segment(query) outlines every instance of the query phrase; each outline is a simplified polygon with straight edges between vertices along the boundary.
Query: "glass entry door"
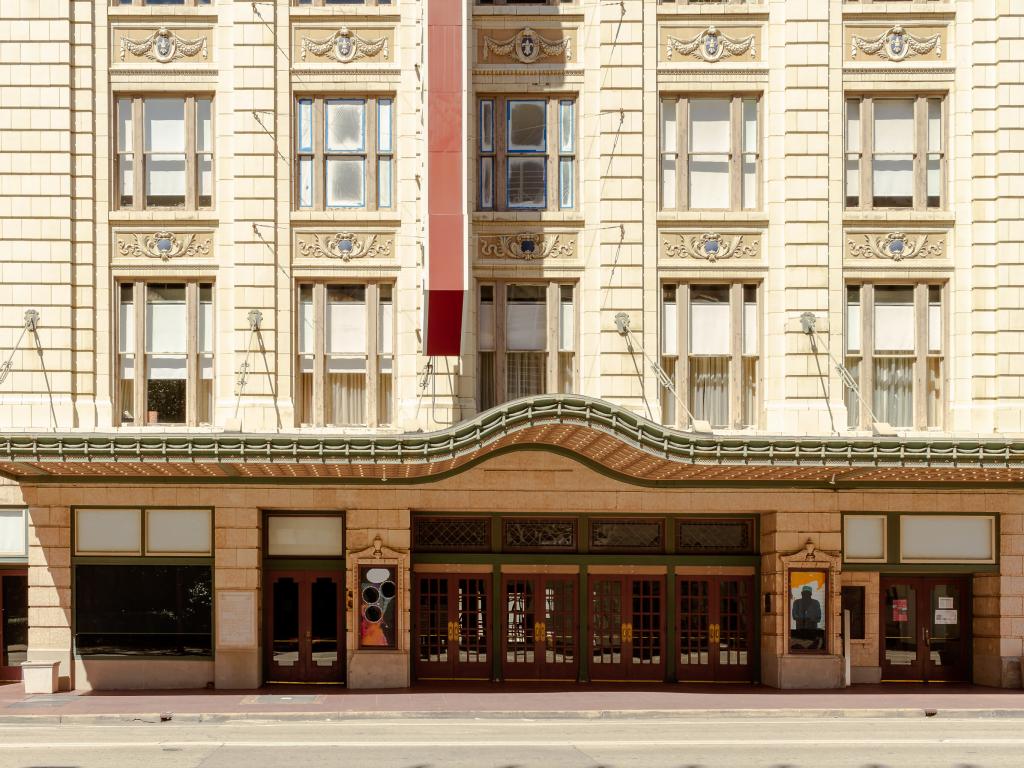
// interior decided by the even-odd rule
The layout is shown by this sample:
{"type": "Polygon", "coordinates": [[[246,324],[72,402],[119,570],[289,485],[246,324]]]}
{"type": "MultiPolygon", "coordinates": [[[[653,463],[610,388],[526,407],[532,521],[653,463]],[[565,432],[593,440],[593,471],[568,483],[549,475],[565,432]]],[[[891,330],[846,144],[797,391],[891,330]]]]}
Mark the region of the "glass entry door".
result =
{"type": "Polygon", "coordinates": [[[265,600],[267,632],[267,682],[340,683],[344,678],[344,647],[343,572],[307,571],[283,571],[268,573],[265,600]]]}
{"type": "Polygon", "coordinates": [[[576,681],[578,676],[578,576],[574,574],[505,574],[502,580],[504,619],[502,629],[502,673],[505,680],[547,680],[576,681]]]}
{"type": "Polygon", "coordinates": [[[6,681],[22,679],[21,663],[27,660],[27,631],[28,627],[27,612],[27,576],[25,571],[0,571],[0,680],[6,681]]]}
{"type": "Polygon", "coordinates": [[[884,629],[881,657],[882,681],[964,682],[969,679],[971,645],[970,577],[892,577],[882,576],[880,580],[880,624],[884,629]]]}
{"type": "Polygon", "coordinates": [[[590,619],[591,641],[590,678],[595,681],[664,680],[665,672],[666,635],[665,630],[665,576],[594,575],[590,577],[590,619]]]}
{"type": "Polygon", "coordinates": [[[490,631],[490,573],[459,574],[421,573],[415,576],[414,619],[415,657],[414,668],[417,679],[472,679],[487,680],[491,678],[490,631]]]}
{"type": "Polygon", "coordinates": [[[753,629],[754,615],[754,576],[698,576],[684,575],[677,578],[678,616],[678,678],[680,682],[701,681],[749,682],[754,680],[754,663],[755,659],[753,629]]]}

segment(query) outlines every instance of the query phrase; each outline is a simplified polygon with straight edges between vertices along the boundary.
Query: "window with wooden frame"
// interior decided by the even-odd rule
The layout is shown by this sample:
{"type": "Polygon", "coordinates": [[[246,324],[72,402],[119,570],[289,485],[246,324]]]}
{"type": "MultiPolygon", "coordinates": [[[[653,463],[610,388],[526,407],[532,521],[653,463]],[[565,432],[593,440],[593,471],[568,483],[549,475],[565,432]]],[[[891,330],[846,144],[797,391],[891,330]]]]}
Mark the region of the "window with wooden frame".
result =
{"type": "Polygon", "coordinates": [[[292,0],[292,4],[298,6],[328,7],[336,5],[390,5],[392,0],[292,0]]]}
{"type": "Polygon", "coordinates": [[[872,417],[861,405],[861,397],[873,413],[874,421],[907,428],[939,428],[943,424],[944,362],[944,284],[934,282],[911,284],[853,284],[847,286],[846,307],[846,367],[859,392],[848,388],[845,394],[849,428],[870,428],[872,417]]]}
{"type": "Polygon", "coordinates": [[[112,0],[111,4],[115,6],[167,6],[171,5],[184,6],[193,6],[211,5],[213,0],[112,0]]]}
{"type": "Polygon", "coordinates": [[[537,394],[573,392],[577,375],[575,287],[574,283],[491,282],[479,285],[478,333],[479,407],[482,412],[510,400],[537,394]]]}
{"type": "Polygon", "coordinates": [[[479,161],[478,172],[478,209],[483,210],[563,210],[576,208],[576,104],[574,96],[524,97],[493,96],[478,100],[479,161]]]}
{"type": "Polygon", "coordinates": [[[663,210],[756,210],[760,204],[761,155],[760,122],[760,98],[755,95],[709,96],[673,96],[661,98],[660,139],[660,203],[663,210]]]}
{"type": "Polygon", "coordinates": [[[760,384],[759,353],[760,339],[759,284],[737,282],[724,284],[682,283],[664,283],[662,290],[662,323],[661,366],[675,385],[677,396],[662,386],[661,404],[664,423],[681,428],[690,426],[685,411],[677,407],[679,397],[697,420],[706,420],[715,428],[750,428],[758,425],[760,410],[760,384]]]}
{"type": "Polygon", "coordinates": [[[296,401],[297,418],[301,426],[364,426],[375,427],[393,423],[394,320],[393,284],[380,282],[360,283],[305,283],[298,286],[297,338],[298,342],[296,401]]]}
{"type": "Polygon", "coordinates": [[[845,204],[849,208],[873,209],[896,208],[924,210],[945,207],[946,168],[945,151],[945,102],[941,96],[870,96],[848,97],[845,104],[846,118],[845,204]]]}
{"type": "Polygon", "coordinates": [[[212,115],[212,102],[209,97],[193,96],[123,96],[115,99],[115,202],[117,207],[124,210],[164,208],[195,209],[212,207],[214,180],[212,115]]]}
{"type": "Polygon", "coordinates": [[[573,4],[573,0],[476,0],[479,5],[550,5],[573,4]]]}
{"type": "Polygon", "coordinates": [[[660,3],[671,3],[679,5],[720,5],[725,3],[738,4],[759,4],[762,0],[659,0],[660,3]]]}
{"type": "Polygon", "coordinates": [[[209,282],[122,282],[117,284],[118,308],[117,353],[117,406],[121,424],[138,426],[172,424],[199,425],[212,423],[214,402],[213,375],[214,337],[213,285],[209,282]]]}
{"type": "Polygon", "coordinates": [[[299,209],[321,210],[342,208],[372,210],[389,210],[394,208],[394,100],[392,96],[346,97],[301,97],[296,104],[296,151],[295,198],[299,209]]]}

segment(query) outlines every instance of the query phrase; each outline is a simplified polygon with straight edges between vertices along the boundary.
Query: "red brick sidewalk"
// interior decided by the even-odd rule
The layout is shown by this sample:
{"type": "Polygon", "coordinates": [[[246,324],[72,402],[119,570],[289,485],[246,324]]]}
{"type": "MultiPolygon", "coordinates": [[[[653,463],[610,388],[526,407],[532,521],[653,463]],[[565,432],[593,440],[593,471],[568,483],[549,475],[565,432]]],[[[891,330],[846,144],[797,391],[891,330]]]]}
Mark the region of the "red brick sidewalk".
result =
{"type": "Polygon", "coordinates": [[[458,714],[473,716],[484,713],[561,714],[608,712],[679,712],[691,714],[728,711],[785,715],[813,710],[817,712],[896,714],[902,712],[969,710],[973,712],[1019,710],[1024,717],[1024,691],[974,687],[950,686],[860,686],[844,690],[810,691],[784,691],[754,686],[679,686],[669,685],[631,686],[495,685],[471,683],[392,690],[351,691],[335,687],[275,686],[255,691],[129,691],[56,694],[52,696],[26,696],[20,683],[0,686],[0,721],[30,715],[59,720],[74,720],[108,716],[150,718],[165,713],[194,717],[200,715],[237,717],[241,715],[288,718],[306,715],[317,719],[389,713],[458,714]]]}

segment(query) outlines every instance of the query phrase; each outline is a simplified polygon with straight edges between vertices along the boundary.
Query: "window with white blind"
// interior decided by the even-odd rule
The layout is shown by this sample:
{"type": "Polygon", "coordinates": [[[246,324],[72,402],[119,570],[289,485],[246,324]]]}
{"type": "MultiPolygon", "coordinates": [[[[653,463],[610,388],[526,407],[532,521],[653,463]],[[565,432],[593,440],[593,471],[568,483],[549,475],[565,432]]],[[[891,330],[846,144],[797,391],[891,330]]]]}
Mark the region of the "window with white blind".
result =
{"type": "Polygon", "coordinates": [[[298,285],[297,326],[298,349],[296,399],[298,422],[303,426],[380,426],[393,422],[393,383],[395,328],[392,283],[308,283],[298,285]]]}
{"type": "Polygon", "coordinates": [[[871,416],[861,405],[861,397],[873,413],[874,420],[905,428],[924,428],[941,427],[943,422],[944,362],[944,332],[943,285],[936,283],[885,285],[866,283],[847,286],[846,302],[846,367],[861,393],[846,389],[848,424],[851,428],[870,428],[871,416]]]}
{"type": "Polygon", "coordinates": [[[117,399],[121,425],[189,424],[210,424],[213,420],[213,380],[214,328],[213,287],[211,283],[167,283],[123,282],[117,285],[118,297],[118,384],[117,399]]]}
{"type": "Polygon", "coordinates": [[[680,398],[696,419],[709,421],[714,428],[750,428],[758,425],[760,382],[759,357],[759,284],[733,284],[671,283],[662,286],[661,365],[676,387],[675,395],[666,387],[662,388],[661,401],[664,424],[684,428],[689,427],[689,421],[676,398],[680,398]]]}
{"type": "Polygon", "coordinates": [[[572,393],[576,379],[576,330],[575,283],[512,283],[496,282],[479,285],[478,330],[479,405],[481,412],[507,401],[527,396],[554,392],[572,393]]]}
{"type": "Polygon", "coordinates": [[[759,98],[754,96],[699,97],[667,96],[661,99],[660,140],[660,200],[662,208],[668,210],[750,210],[759,207],[761,172],[759,98]]]}
{"type": "Polygon", "coordinates": [[[906,208],[915,209],[940,208],[944,206],[945,175],[944,100],[936,96],[892,97],[862,96],[847,99],[845,107],[846,123],[845,199],[847,208],[906,208]]]}
{"type": "Polygon", "coordinates": [[[576,118],[574,97],[554,96],[545,98],[488,97],[478,101],[478,209],[483,210],[549,210],[572,209],[576,207],[576,118]]]}
{"type": "Polygon", "coordinates": [[[157,97],[128,96],[115,99],[115,202],[120,209],[182,208],[191,209],[212,207],[214,186],[212,100],[201,97],[157,97]]]}
{"type": "Polygon", "coordinates": [[[394,98],[389,96],[362,98],[299,98],[296,105],[296,149],[295,198],[299,209],[322,210],[340,208],[355,208],[369,210],[393,209],[395,204],[394,133],[394,98]]]}

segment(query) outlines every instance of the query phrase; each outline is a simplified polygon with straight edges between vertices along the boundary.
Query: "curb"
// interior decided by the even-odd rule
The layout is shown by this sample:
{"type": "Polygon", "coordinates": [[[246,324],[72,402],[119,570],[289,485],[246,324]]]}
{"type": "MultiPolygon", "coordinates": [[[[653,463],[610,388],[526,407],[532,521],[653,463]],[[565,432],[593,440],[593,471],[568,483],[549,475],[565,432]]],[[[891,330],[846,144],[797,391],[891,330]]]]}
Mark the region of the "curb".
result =
{"type": "Polygon", "coordinates": [[[347,721],[421,719],[452,720],[528,720],[679,719],[699,720],[726,719],[786,719],[809,718],[836,719],[925,718],[958,719],[1024,719],[1024,709],[980,709],[865,708],[861,709],[798,709],[630,710],[518,711],[371,711],[325,712],[136,713],[132,714],[0,714],[0,725],[104,725],[180,723],[228,724],[238,722],[343,722],[347,721]]]}

